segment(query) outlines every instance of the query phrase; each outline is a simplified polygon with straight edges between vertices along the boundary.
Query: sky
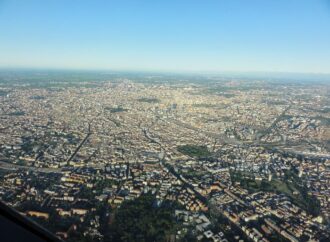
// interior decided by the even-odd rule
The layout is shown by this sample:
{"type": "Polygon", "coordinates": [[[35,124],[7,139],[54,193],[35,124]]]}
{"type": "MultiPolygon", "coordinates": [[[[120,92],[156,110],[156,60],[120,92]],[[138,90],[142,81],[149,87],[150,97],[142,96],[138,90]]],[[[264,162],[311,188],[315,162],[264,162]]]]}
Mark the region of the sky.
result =
{"type": "Polygon", "coordinates": [[[0,0],[0,68],[44,68],[67,69],[86,69],[174,71],[210,71],[214,72],[237,71],[330,73],[330,0],[163,0],[119,0],[115,1],[83,0],[0,0]]]}

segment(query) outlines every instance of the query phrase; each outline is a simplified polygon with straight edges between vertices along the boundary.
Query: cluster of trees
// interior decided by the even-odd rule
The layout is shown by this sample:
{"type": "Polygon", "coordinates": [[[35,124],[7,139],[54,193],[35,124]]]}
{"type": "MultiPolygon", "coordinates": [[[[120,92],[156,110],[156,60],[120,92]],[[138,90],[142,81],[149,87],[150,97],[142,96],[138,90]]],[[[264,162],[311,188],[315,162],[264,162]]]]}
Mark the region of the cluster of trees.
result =
{"type": "Polygon", "coordinates": [[[10,116],[21,116],[25,115],[25,112],[23,111],[15,111],[8,114],[10,116]]]}
{"type": "Polygon", "coordinates": [[[174,211],[177,206],[175,203],[167,202],[163,202],[161,206],[156,206],[155,196],[149,193],[141,196],[133,201],[125,201],[118,210],[115,211],[111,217],[109,228],[105,236],[105,241],[168,241],[176,234],[177,226],[174,215],[174,211]]]}
{"type": "Polygon", "coordinates": [[[290,198],[292,202],[308,212],[314,216],[320,215],[320,203],[315,196],[308,194],[308,190],[306,186],[302,184],[299,177],[293,172],[288,171],[285,175],[284,181],[276,179],[269,181],[264,180],[260,181],[256,181],[253,177],[238,171],[234,172],[231,172],[231,176],[232,182],[239,182],[242,188],[249,190],[251,192],[265,191],[267,192],[282,193],[286,195],[290,198]],[[293,194],[293,190],[298,193],[295,195],[293,194]]]}
{"type": "Polygon", "coordinates": [[[110,108],[112,107],[106,107],[105,109],[110,111],[110,113],[115,113],[128,111],[126,110],[129,110],[122,107],[110,108]]]}
{"type": "Polygon", "coordinates": [[[141,102],[154,103],[158,103],[161,101],[159,99],[155,98],[139,98],[138,101],[141,102]]]}
{"type": "Polygon", "coordinates": [[[35,96],[31,96],[30,99],[39,100],[43,100],[46,98],[43,96],[37,95],[35,96]]]}
{"type": "Polygon", "coordinates": [[[182,145],[184,146],[180,146],[176,149],[180,152],[186,155],[188,155],[192,157],[199,157],[199,158],[203,157],[207,157],[211,155],[211,153],[207,148],[206,146],[190,145],[182,145]]]}
{"type": "Polygon", "coordinates": [[[313,195],[309,195],[308,192],[307,188],[305,186],[300,189],[300,193],[302,198],[302,202],[304,205],[308,213],[312,214],[313,216],[317,216],[320,214],[320,210],[321,208],[319,200],[313,195]]]}

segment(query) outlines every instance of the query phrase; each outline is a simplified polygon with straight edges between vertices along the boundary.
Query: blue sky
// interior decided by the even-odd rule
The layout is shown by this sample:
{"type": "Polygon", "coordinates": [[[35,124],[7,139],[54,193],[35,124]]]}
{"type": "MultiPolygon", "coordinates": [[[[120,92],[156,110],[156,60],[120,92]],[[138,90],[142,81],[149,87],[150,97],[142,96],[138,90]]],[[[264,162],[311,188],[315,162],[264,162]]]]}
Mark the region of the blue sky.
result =
{"type": "Polygon", "coordinates": [[[18,67],[84,69],[140,70],[171,71],[266,71],[330,73],[330,1],[326,0],[200,0],[152,0],[148,1],[140,0],[131,1],[125,0],[109,1],[88,0],[42,0],[38,1],[28,0],[0,0],[0,67],[18,67]]]}

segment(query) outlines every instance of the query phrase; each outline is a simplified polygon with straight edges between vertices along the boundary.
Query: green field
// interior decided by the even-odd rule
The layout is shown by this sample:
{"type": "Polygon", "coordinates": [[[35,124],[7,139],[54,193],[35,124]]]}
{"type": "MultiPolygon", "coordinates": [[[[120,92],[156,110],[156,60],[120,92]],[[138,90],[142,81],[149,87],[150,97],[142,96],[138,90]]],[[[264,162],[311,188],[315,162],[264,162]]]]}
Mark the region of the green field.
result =
{"type": "Polygon", "coordinates": [[[154,103],[158,103],[161,101],[159,99],[155,98],[139,98],[138,100],[139,102],[154,103]]]}
{"type": "Polygon", "coordinates": [[[110,108],[112,107],[106,107],[105,109],[109,111],[111,112],[109,113],[115,113],[124,112],[128,110],[129,109],[126,109],[122,107],[110,108]]]}
{"type": "Polygon", "coordinates": [[[190,145],[185,145],[181,146],[178,146],[177,149],[180,152],[185,155],[187,155],[191,157],[196,157],[200,158],[203,157],[207,157],[211,155],[211,152],[209,152],[206,146],[190,145]]]}
{"type": "Polygon", "coordinates": [[[165,202],[160,206],[155,206],[155,196],[150,194],[145,194],[140,197],[131,201],[125,201],[118,210],[115,211],[110,222],[106,237],[113,241],[169,241],[170,237],[176,234],[178,226],[174,217],[174,212],[178,205],[169,202],[165,202]]]}
{"type": "Polygon", "coordinates": [[[7,115],[11,116],[21,116],[25,115],[25,112],[21,111],[14,111],[16,112],[12,112],[7,115]]]}

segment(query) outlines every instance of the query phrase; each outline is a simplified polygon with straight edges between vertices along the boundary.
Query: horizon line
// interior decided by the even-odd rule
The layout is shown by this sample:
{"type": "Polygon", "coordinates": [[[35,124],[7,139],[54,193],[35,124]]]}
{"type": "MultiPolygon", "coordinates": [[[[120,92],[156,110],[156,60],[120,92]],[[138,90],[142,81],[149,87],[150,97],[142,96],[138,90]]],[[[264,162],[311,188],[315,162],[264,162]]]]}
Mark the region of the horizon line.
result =
{"type": "Polygon", "coordinates": [[[289,71],[257,70],[199,70],[187,70],[181,69],[183,70],[159,69],[151,69],[143,68],[139,69],[129,68],[83,68],[67,67],[69,68],[63,67],[28,67],[18,66],[16,67],[0,66],[0,71],[5,71],[3,70],[10,71],[65,71],[90,72],[118,72],[145,73],[180,74],[211,74],[215,75],[228,74],[281,74],[296,75],[294,74],[303,75],[316,75],[325,76],[330,75],[330,72],[307,72],[293,71],[289,71]]]}

